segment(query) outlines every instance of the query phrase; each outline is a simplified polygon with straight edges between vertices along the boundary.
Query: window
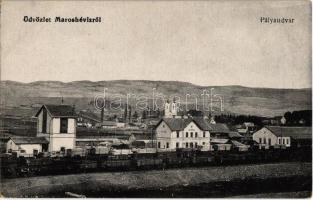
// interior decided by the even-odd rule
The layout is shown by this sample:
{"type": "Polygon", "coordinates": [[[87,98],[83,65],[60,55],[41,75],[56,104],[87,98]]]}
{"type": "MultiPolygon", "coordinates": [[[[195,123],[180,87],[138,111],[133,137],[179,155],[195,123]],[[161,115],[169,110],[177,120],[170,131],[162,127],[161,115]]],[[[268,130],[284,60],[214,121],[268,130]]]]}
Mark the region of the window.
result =
{"type": "Polygon", "coordinates": [[[201,143],[204,145],[205,145],[205,142],[201,143]]]}
{"type": "Polygon", "coordinates": [[[266,144],[266,138],[263,138],[263,143],[266,144]]]}
{"type": "Polygon", "coordinates": [[[188,132],[186,132],[186,137],[188,137],[188,132]]]}
{"type": "Polygon", "coordinates": [[[179,148],[179,143],[177,141],[176,146],[176,148],[179,148]]]}
{"type": "Polygon", "coordinates": [[[66,118],[61,118],[60,121],[60,133],[67,133],[68,131],[67,132],[68,124],[68,119],[66,118]]]}
{"type": "Polygon", "coordinates": [[[190,148],[193,148],[193,143],[191,141],[190,146],[190,148]]]}
{"type": "Polygon", "coordinates": [[[195,146],[196,149],[198,145],[196,141],[195,146]]]}
{"type": "Polygon", "coordinates": [[[268,138],[268,144],[271,145],[271,138],[268,138]]]}
{"type": "Polygon", "coordinates": [[[285,139],[283,137],[282,142],[284,145],[285,143],[285,139]]]}
{"type": "Polygon", "coordinates": [[[65,147],[61,147],[60,150],[63,154],[65,151],[65,147]]]}
{"type": "Polygon", "coordinates": [[[176,137],[179,138],[179,131],[176,132],[176,137]]]}
{"type": "Polygon", "coordinates": [[[166,146],[166,148],[169,148],[169,143],[167,141],[166,146]]]}
{"type": "Polygon", "coordinates": [[[165,125],[163,123],[162,127],[165,128],[165,125]]]}
{"type": "Polygon", "coordinates": [[[186,148],[188,148],[188,143],[186,143],[186,148]]]}
{"type": "Polygon", "coordinates": [[[206,137],[206,132],[203,132],[203,137],[206,137]]]}
{"type": "Polygon", "coordinates": [[[196,131],[195,133],[195,137],[197,138],[198,137],[198,133],[196,131]]]}
{"type": "Polygon", "coordinates": [[[190,135],[190,137],[193,137],[193,132],[191,132],[190,135]]]}
{"type": "Polygon", "coordinates": [[[289,139],[286,139],[286,143],[288,146],[289,142],[289,139]]]}
{"type": "Polygon", "coordinates": [[[46,127],[47,124],[47,111],[44,107],[43,109],[43,114],[42,129],[42,133],[46,133],[47,131],[46,132],[47,126],[46,127]]]}
{"type": "Polygon", "coordinates": [[[158,148],[162,147],[161,146],[161,143],[159,141],[158,143],[158,148]]]}
{"type": "Polygon", "coordinates": [[[281,144],[281,139],[279,137],[278,142],[278,144],[281,144]]]}
{"type": "Polygon", "coordinates": [[[37,149],[33,149],[33,155],[38,155],[38,150],[37,149]]]}
{"type": "Polygon", "coordinates": [[[263,143],[262,142],[262,138],[259,138],[259,144],[263,143]]]}

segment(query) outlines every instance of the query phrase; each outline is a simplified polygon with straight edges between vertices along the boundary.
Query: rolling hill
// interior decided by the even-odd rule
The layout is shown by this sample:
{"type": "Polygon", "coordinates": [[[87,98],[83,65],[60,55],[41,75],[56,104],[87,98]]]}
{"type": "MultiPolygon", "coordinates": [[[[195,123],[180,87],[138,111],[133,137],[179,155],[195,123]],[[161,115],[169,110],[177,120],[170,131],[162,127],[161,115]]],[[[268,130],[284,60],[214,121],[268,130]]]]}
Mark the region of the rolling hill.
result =
{"type": "Polygon", "coordinates": [[[106,98],[109,102],[113,102],[123,104],[127,101],[127,95],[129,95],[129,104],[133,105],[147,98],[151,108],[152,106],[153,98],[158,106],[163,103],[160,97],[163,96],[165,100],[174,96],[181,102],[181,107],[189,106],[186,109],[194,108],[195,102],[195,97],[197,97],[197,105],[203,110],[203,102],[210,103],[210,96],[203,97],[203,91],[206,90],[210,95],[213,90],[213,106],[216,112],[221,112],[220,108],[220,100],[217,96],[221,96],[223,100],[223,112],[239,114],[246,114],[262,116],[270,116],[283,115],[285,111],[304,110],[310,110],[312,97],[311,88],[299,89],[252,88],[234,85],[232,86],[200,86],[185,82],[169,81],[126,80],[116,80],[112,81],[100,81],[96,82],[88,81],[78,81],[65,83],[56,81],[40,81],[28,83],[24,83],[11,81],[1,81],[0,85],[1,95],[1,106],[4,113],[11,108],[26,108],[36,107],[35,104],[52,103],[61,103],[61,97],[63,97],[66,104],[74,104],[79,109],[94,109],[93,102],[96,95],[103,95],[104,88],[106,88],[106,98]]]}

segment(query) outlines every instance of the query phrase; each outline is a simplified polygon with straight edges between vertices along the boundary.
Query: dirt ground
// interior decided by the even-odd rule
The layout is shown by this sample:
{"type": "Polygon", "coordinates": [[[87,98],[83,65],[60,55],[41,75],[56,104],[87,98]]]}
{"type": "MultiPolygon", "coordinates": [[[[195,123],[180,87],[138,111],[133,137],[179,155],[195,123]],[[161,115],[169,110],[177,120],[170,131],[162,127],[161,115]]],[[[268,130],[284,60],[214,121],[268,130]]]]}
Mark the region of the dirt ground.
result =
{"type": "Polygon", "coordinates": [[[125,172],[95,173],[51,176],[34,177],[2,180],[1,187],[1,194],[6,197],[44,196],[48,194],[56,193],[73,192],[80,194],[91,191],[104,191],[120,189],[125,190],[159,189],[180,186],[184,187],[215,182],[227,182],[235,180],[254,179],[265,179],[295,176],[303,176],[305,177],[312,176],[312,167],[311,163],[294,163],[282,163],[266,164],[250,165],[228,166],[213,167],[193,168],[161,170],[125,172]]]}

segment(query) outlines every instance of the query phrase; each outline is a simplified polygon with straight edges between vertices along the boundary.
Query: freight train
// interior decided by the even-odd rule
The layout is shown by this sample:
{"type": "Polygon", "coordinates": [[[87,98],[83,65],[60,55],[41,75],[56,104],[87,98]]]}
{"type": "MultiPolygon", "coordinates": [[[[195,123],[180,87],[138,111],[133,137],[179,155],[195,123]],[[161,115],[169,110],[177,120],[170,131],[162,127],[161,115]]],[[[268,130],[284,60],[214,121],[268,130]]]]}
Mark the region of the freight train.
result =
{"type": "Polygon", "coordinates": [[[115,155],[106,153],[100,154],[92,149],[84,154],[68,152],[62,156],[51,157],[47,157],[40,155],[33,157],[28,157],[4,156],[0,158],[1,170],[1,174],[2,178],[11,178],[33,176],[61,174],[67,174],[91,172],[104,172],[117,171],[140,170],[147,170],[173,168],[209,166],[244,164],[248,164],[285,161],[311,161],[311,149],[282,149],[260,150],[256,149],[252,151],[243,152],[235,151],[207,151],[205,152],[194,149],[178,149],[173,152],[140,153],[124,154],[119,154],[115,155]]]}

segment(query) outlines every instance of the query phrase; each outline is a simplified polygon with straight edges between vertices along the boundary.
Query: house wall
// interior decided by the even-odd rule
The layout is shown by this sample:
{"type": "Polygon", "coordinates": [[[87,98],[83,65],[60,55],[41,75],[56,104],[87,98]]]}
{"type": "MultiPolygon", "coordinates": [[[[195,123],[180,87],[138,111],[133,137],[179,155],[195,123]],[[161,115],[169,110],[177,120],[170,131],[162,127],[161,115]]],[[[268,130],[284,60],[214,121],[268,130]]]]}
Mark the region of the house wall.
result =
{"type": "Polygon", "coordinates": [[[61,147],[65,147],[65,149],[71,149],[75,148],[76,128],[76,119],[72,118],[68,118],[68,132],[66,133],[60,133],[60,118],[52,118],[50,127],[51,133],[49,139],[50,143],[49,144],[49,151],[60,151],[61,149],[61,147]]]}
{"type": "Polygon", "coordinates": [[[46,124],[47,132],[46,130],[47,134],[48,134],[52,133],[49,131],[52,129],[50,129],[52,117],[48,114],[47,115],[47,126],[46,124]]]}
{"type": "Polygon", "coordinates": [[[265,127],[263,127],[263,128],[253,134],[253,140],[259,143],[260,141],[260,137],[262,142],[260,146],[262,147],[269,148],[269,146],[280,145],[288,147],[292,146],[291,145],[291,141],[290,137],[278,137],[271,132],[270,130],[265,127]],[[269,137],[271,140],[271,145],[269,145],[269,141],[268,143],[269,137]],[[264,144],[264,138],[265,138],[266,142],[264,144]]]}
{"type": "Polygon", "coordinates": [[[271,131],[264,127],[263,128],[253,134],[253,140],[259,143],[260,148],[265,147],[266,149],[277,144],[277,136],[272,133],[271,131]],[[271,142],[271,144],[269,144],[269,143],[269,138],[271,142]],[[261,138],[261,142],[260,144],[260,140],[261,138]],[[264,140],[265,138],[265,142],[264,140]]]}
{"type": "Polygon", "coordinates": [[[37,152],[42,152],[42,145],[40,144],[15,144],[13,140],[9,140],[7,143],[7,147],[6,152],[7,152],[11,149],[13,151],[19,151],[17,150],[21,149],[25,150],[25,153],[28,154],[33,154],[33,150],[35,149],[39,151],[37,152]]]}
{"type": "Polygon", "coordinates": [[[66,149],[74,149],[75,147],[75,134],[51,134],[50,137],[49,150],[50,152],[55,151],[60,151],[62,146],[63,147],[66,149]]]}
{"type": "Polygon", "coordinates": [[[51,127],[50,133],[55,134],[61,133],[60,132],[60,118],[53,118],[51,122],[51,126],[50,129],[51,127]]]}
{"type": "MultiPolygon", "coordinates": [[[[175,144],[175,146],[178,141],[180,149],[181,147],[185,148],[187,147],[186,143],[188,143],[188,147],[190,148],[190,143],[194,144],[193,145],[194,148],[195,146],[195,144],[200,145],[208,145],[210,142],[210,132],[208,131],[203,131],[193,122],[192,122],[186,126],[186,127],[179,136],[181,136],[176,140],[175,144]],[[205,132],[205,137],[203,137],[203,132],[205,132]],[[188,132],[188,137],[186,137],[186,135],[188,132]],[[192,134],[193,137],[191,137],[191,132],[192,134]],[[196,134],[197,132],[197,136],[196,138],[196,134]]],[[[176,138],[176,135],[175,136],[176,138]]]]}
{"type": "Polygon", "coordinates": [[[76,121],[75,123],[76,120],[72,118],[68,118],[68,133],[69,133],[73,134],[76,133],[76,123],[75,125],[76,121]]]}
{"type": "Polygon", "coordinates": [[[17,151],[18,150],[18,146],[16,145],[12,139],[8,140],[6,147],[6,152],[7,152],[11,149],[13,151],[17,151]]]}
{"type": "Polygon", "coordinates": [[[156,129],[156,135],[157,145],[158,149],[163,149],[174,150],[177,148],[176,146],[178,143],[178,148],[186,148],[186,147],[190,148],[191,142],[194,148],[195,148],[196,144],[199,145],[210,145],[210,132],[208,131],[203,131],[193,122],[192,122],[186,126],[184,130],[178,131],[179,135],[179,137],[177,137],[177,131],[172,131],[167,125],[163,120],[156,129]],[[205,137],[203,137],[203,132],[205,132],[205,137]],[[186,134],[188,133],[188,137],[186,137],[187,135],[186,134]],[[196,138],[196,134],[197,132],[197,136],[196,138]],[[167,149],[167,145],[168,143],[168,147],[167,149]],[[160,143],[160,145],[157,144],[160,143]]]}
{"type": "Polygon", "coordinates": [[[277,137],[277,144],[287,146],[285,147],[290,147],[291,145],[291,141],[290,137],[277,137]]]}
{"type": "Polygon", "coordinates": [[[163,120],[158,126],[156,129],[156,137],[159,138],[165,138],[169,139],[171,136],[171,132],[172,132],[171,130],[168,126],[163,120]]]}
{"type": "Polygon", "coordinates": [[[163,120],[156,129],[156,134],[157,148],[160,149],[172,149],[171,142],[171,138],[172,132],[170,128],[168,126],[163,120]],[[169,146],[169,148],[167,148],[167,143],[169,146]]]}
{"type": "Polygon", "coordinates": [[[42,133],[42,126],[43,118],[43,114],[42,109],[38,115],[37,120],[37,133],[42,133]]]}
{"type": "Polygon", "coordinates": [[[17,145],[22,149],[25,150],[26,155],[27,154],[33,154],[33,150],[35,150],[35,149],[39,151],[37,152],[42,152],[42,145],[40,144],[19,144],[21,145],[17,145]]]}
{"type": "MultiPolygon", "coordinates": [[[[43,130],[42,131],[43,115],[43,109],[46,109],[44,108],[43,108],[38,115],[37,122],[37,132],[40,134],[42,134],[43,130]]],[[[47,134],[51,132],[50,125],[51,117],[47,111],[47,113],[46,132],[47,134]]]]}
{"type": "MultiPolygon", "coordinates": [[[[47,133],[42,133],[43,113],[43,108],[38,115],[37,128],[37,137],[45,137],[49,142],[49,146],[48,151],[60,151],[61,147],[65,147],[67,149],[71,149],[75,148],[76,128],[76,119],[74,118],[68,118],[68,122],[67,133],[60,133],[60,118],[51,117],[47,111],[47,133]]],[[[40,151],[42,151],[42,147],[41,145],[40,151]]],[[[31,148],[33,147],[28,147],[31,148]]]]}

